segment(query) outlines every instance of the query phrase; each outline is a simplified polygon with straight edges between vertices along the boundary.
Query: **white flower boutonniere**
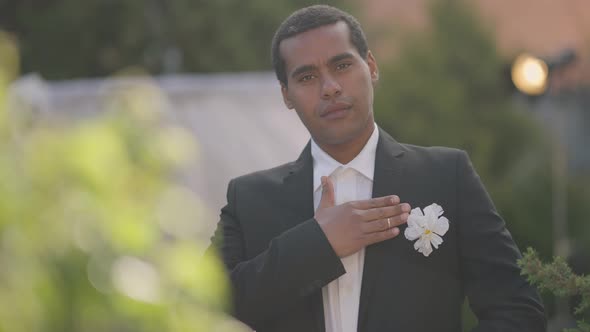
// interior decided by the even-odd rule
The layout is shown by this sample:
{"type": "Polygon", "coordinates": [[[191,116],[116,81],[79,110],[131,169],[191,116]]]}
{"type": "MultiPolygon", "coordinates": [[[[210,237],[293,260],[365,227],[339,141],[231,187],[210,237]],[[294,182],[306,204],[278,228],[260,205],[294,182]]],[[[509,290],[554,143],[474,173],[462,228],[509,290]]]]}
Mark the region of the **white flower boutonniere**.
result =
{"type": "Polygon", "coordinates": [[[441,206],[434,203],[424,208],[424,214],[420,208],[414,208],[411,212],[407,222],[408,226],[406,229],[404,234],[407,239],[411,241],[418,239],[414,244],[414,248],[425,256],[428,257],[433,252],[432,245],[437,250],[439,245],[443,243],[442,236],[449,230],[449,220],[441,214],[444,212],[441,206]]]}

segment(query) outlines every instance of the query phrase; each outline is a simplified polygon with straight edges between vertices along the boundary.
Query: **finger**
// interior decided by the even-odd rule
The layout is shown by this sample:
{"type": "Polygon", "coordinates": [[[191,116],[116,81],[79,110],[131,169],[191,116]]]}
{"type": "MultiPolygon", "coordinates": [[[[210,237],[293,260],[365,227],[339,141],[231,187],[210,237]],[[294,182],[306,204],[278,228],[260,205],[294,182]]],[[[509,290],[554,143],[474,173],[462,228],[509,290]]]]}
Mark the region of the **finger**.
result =
{"type": "Polygon", "coordinates": [[[357,209],[364,210],[395,205],[400,203],[400,198],[396,195],[392,195],[390,196],[386,196],[377,198],[373,198],[364,200],[353,201],[349,203],[352,207],[357,209]]]}
{"type": "Polygon", "coordinates": [[[335,199],[333,183],[330,177],[324,176],[321,177],[322,187],[322,192],[320,202],[318,208],[319,209],[325,208],[332,207],[335,205],[335,199]]]}
{"type": "Polygon", "coordinates": [[[377,232],[366,234],[365,239],[365,246],[391,239],[399,235],[400,231],[398,227],[393,227],[395,228],[388,229],[384,231],[377,232]]]}
{"type": "Polygon", "coordinates": [[[386,219],[389,217],[395,217],[400,215],[404,213],[409,213],[411,210],[411,206],[407,203],[403,203],[393,206],[380,207],[364,210],[359,211],[359,215],[361,215],[362,219],[366,221],[371,221],[381,219],[386,219]]]}
{"type": "Polygon", "coordinates": [[[408,213],[403,213],[396,216],[383,219],[379,219],[363,223],[361,226],[361,230],[365,233],[369,233],[380,232],[388,230],[388,229],[396,227],[406,223],[409,215],[408,213]]]}

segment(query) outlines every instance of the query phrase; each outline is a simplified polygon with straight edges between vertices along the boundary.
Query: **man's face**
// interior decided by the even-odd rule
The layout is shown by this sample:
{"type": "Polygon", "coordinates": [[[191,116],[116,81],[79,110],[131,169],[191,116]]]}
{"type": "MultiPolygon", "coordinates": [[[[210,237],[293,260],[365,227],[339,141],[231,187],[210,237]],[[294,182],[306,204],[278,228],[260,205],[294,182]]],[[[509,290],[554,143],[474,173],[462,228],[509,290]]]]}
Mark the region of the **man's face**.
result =
{"type": "Polygon", "coordinates": [[[378,80],[378,72],[375,60],[369,51],[366,60],[362,58],[350,40],[349,29],[345,22],[337,23],[316,28],[286,39],[281,42],[279,50],[284,60],[288,86],[282,85],[281,89],[285,103],[289,109],[294,109],[314,139],[320,146],[345,144],[364,137],[368,137],[367,132],[373,130],[373,84],[378,80]]]}

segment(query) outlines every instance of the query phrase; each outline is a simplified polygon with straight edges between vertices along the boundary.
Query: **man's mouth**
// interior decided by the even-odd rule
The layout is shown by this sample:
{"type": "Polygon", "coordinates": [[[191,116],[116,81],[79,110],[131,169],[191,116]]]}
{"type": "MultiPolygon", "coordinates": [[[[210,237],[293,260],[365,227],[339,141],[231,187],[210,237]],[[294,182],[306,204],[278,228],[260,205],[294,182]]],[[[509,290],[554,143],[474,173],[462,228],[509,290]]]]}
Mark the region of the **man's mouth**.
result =
{"type": "Polygon", "coordinates": [[[335,103],[337,104],[332,104],[327,107],[321,112],[320,117],[327,119],[336,119],[344,117],[349,110],[350,110],[352,106],[348,104],[342,103],[335,103]]]}

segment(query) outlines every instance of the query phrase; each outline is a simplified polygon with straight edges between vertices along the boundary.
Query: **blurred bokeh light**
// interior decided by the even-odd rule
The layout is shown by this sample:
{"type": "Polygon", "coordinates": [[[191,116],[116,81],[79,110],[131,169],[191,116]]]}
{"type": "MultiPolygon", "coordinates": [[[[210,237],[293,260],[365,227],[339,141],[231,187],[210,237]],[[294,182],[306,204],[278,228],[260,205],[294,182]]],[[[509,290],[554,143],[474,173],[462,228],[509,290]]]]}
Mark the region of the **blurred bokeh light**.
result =
{"type": "Polygon", "coordinates": [[[514,61],[511,67],[511,77],[514,84],[522,93],[529,95],[539,95],[544,93],[547,89],[548,75],[549,73],[547,64],[542,60],[527,54],[520,54],[514,61]]]}

